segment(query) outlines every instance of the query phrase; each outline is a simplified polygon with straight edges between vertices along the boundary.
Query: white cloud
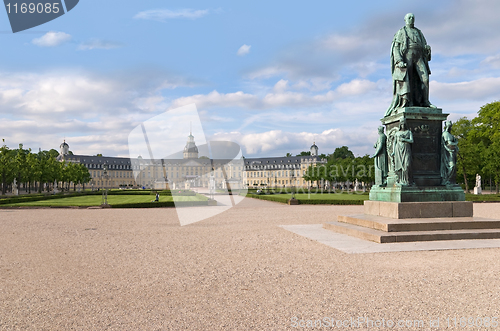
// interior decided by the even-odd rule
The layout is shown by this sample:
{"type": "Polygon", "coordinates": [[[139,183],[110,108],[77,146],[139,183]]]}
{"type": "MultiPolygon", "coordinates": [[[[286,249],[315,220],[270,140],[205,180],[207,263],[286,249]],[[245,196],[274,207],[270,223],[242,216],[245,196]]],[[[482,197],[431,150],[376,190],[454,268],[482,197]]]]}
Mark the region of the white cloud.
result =
{"type": "Polygon", "coordinates": [[[286,69],[283,68],[278,66],[269,66],[265,67],[254,70],[247,74],[248,79],[266,79],[275,76],[281,75],[286,73],[286,69]]]}
{"type": "Polygon", "coordinates": [[[439,99],[448,100],[464,99],[471,100],[494,100],[498,98],[498,91],[500,91],[500,77],[495,77],[493,78],[481,78],[476,80],[454,83],[444,83],[433,81],[431,81],[431,89],[432,95],[436,95],[439,99]]]}
{"type": "Polygon", "coordinates": [[[378,87],[377,83],[367,80],[355,79],[347,83],[342,84],[336,89],[337,93],[344,96],[359,95],[365,94],[369,92],[377,89],[378,87]]]}
{"type": "Polygon", "coordinates": [[[500,28],[500,22],[497,14],[500,10],[500,2],[493,0],[456,0],[440,10],[434,11],[430,11],[426,17],[420,16],[420,20],[417,16],[416,24],[420,21],[424,26],[420,25],[428,41],[436,52],[448,56],[454,56],[468,54],[485,54],[498,51],[500,42],[500,36],[497,32],[500,28]]]}
{"type": "Polygon", "coordinates": [[[313,78],[305,80],[299,80],[294,83],[292,87],[293,89],[297,89],[298,90],[303,89],[313,91],[317,91],[328,90],[330,89],[333,82],[333,80],[329,79],[324,79],[320,77],[318,78],[313,78]]]}
{"type": "Polygon", "coordinates": [[[238,49],[237,54],[239,56],[243,56],[249,53],[250,51],[251,45],[247,45],[245,44],[243,45],[238,49]]]}
{"type": "Polygon", "coordinates": [[[255,95],[245,93],[241,91],[230,93],[220,93],[215,90],[207,94],[200,94],[176,99],[170,104],[170,109],[177,108],[188,104],[195,103],[198,109],[213,107],[236,107],[249,108],[257,107],[258,99],[255,95]]]}
{"type": "Polygon", "coordinates": [[[323,153],[328,154],[333,152],[336,148],[344,145],[349,146],[352,151],[357,155],[363,155],[372,152],[371,146],[367,146],[366,141],[372,142],[376,140],[376,130],[372,130],[373,132],[362,133],[343,129],[336,128],[334,129],[329,129],[319,133],[313,132],[288,132],[280,130],[273,130],[257,133],[244,133],[240,132],[216,133],[207,140],[227,140],[239,143],[243,151],[243,155],[247,157],[257,157],[265,155],[270,156],[283,156],[287,153],[297,154],[303,151],[308,151],[314,141],[319,148],[319,154],[323,153]]]}
{"type": "MultiPolygon", "coordinates": [[[[163,72],[149,72],[143,70],[139,72],[117,73],[109,73],[103,76],[88,72],[79,72],[15,73],[0,72],[0,126],[1,138],[5,138],[9,147],[14,148],[20,143],[35,150],[57,148],[65,136],[72,151],[81,154],[95,154],[100,153],[111,156],[128,156],[127,138],[131,130],[140,123],[146,121],[155,113],[164,111],[167,105],[161,91],[179,86],[190,86],[189,82],[163,72]]],[[[190,130],[188,124],[186,130],[190,130]]]]}
{"type": "Polygon", "coordinates": [[[164,72],[149,72],[144,71],[115,74],[111,73],[104,76],[82,71],[68,72],[50,72],[37,74],[31,73],[0,73],[0,114],[12,114],[29,118],[44,118],[48,116],[60,121],[69,118],[89,118],[98,117],[108,114],[122,115],[136,112],[140,114],[164,110],[166,106],[164,98],[161,94],[162,90],[174,88],[178,86],[189,86],[189,82],[164,72]]]}
{"type": "Polygon", "coordinates": [[[489,56],[484,60],[480,63],[483,64],[490,65],[491,67],[496,68],[500,68],[500,54],[496,54],[496,55],[489,56]]]}
{"type": "Polygon", "coordinates": [[[288,90],[288,80],[281,80],[277,82],[271,91],[262,96],[246,93],[240,91],[232,93],[221,93],[215,90],[207,94],[200,94],[176,99],[171,103],[170,108],[175,108],[192,103],[195,103],[199,109],[211,108],[218,107],[222,108],[235,107],[239,107],[247,109],[264,109],[284,107],[288,107],[293,109],[326,105],[330,104],[334,101],[353,96],[366,95],[370,93],[378,93],[380,86],[383,82],[373,82],[366,80],[355,79],[350,82],[340,85],[337,89],[318,94],[292,91],[288,90]]]}
{"type": "Polygon", "coordinates": [[[140,12],[134,16],[134,19],[140,19],[160,21],[165,21],[168,19],[175,19],[179,18],[192,19],[197,19],[202,17],[208,14],[210,10],[204,9],[206,10],[182,9],[177,10],[161,9],[156,9],[154,10],[149,10],[140,12]]]}
{"type": "Polygon", "coordinates": [[[40,47],[55,47],[65,43],[71,40],[72,36],[66,33],[62,32],[50,31],[41,37],[33,39],[32,43],[40,47]]]}
{"type": "Polygon", "coordinates": [[[123,47],[123,44],[116,42],[97,39],[91,39],[91,40],[81,43],[78,47],[79,50],[103,49],[108,50],[123,47]]]}
{"type": "Polygon", "coordinates": [[[274,91],[278,93],[282,92],[288,89],[289,88],[288,84],[288,80],[287,80],[282,79],[278,81],[273,88],[273,92],[274,91]]]}
{"type": "Polygon", "coordinates": [[[131,123],[125,120],[117,119],[105,121],[87,122],[76,120],[62,121],[58,121],[51,118],[36,120],[20,120],[2,119],[0,122],[0,130],[6,139],[7,146],[11,148],[17,148],[18,144],[22,143],[25,148],[29,148],[37,152],[39,147],[45,150],[54,149],[59,150],[59,146],[65,137],[70,146],[70,150],[77,154],[85,154],[94,155],[98,153],[104,153],[104,155],[112,156],[127,155],[128,149],[126,142],[128,134],[133,127],[131,123]],[[83,131],[86,135],[78,135],[83,131]]]}

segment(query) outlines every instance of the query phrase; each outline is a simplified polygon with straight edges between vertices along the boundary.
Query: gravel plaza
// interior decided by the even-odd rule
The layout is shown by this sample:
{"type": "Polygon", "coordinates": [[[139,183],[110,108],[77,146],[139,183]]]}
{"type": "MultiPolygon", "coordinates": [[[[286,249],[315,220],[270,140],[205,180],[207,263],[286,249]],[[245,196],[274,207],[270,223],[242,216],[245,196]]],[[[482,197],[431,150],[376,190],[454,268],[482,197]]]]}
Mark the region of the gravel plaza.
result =
{"type": "MultiPolygon", "coordinates": [[[[144,209],[39,209],[0,210],[0,330],[264,330],[313,329],[313,322],[323,321],[315,329],[383,329],[391,327],[381,322],[390,320],[396,330],[461,329],[460,318],[473,318],[472,326],[497,319],[500,314],[499,248],[456,249],[384,252],[350,254],[289,230],[285,227],[313,226],[335,218],[341,214],[354,214],[362,211],[363,206],[287,205],[247,198],[234,208],[206,220],[180,227],[174,208],[144,209]],[[374,321],[375,325],[342,323],[360,319],[364,321],[374,321]],[[423,326],[417,323],[397,326],[398,321],[423,321],[423,326]]],[[[474,203],[474,216],[496,218],[500,215],[500,203],[474,203]]]]}

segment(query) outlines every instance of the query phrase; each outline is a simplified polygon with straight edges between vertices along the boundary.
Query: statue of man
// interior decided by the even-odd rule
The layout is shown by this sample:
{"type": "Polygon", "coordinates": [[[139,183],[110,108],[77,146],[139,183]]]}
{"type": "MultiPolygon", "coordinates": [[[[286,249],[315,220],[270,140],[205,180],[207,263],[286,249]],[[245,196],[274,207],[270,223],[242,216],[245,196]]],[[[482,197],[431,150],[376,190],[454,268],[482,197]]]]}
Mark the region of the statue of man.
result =
{"type": "Polygon", "coordinates": [[[475,186],[479,188],[481,187],[481,176],[478,174],[476,174],[476,184],[475,186]]]}
{"type": "Polygon", "coordinates": [[[442,134],[441,164],[441,169],[442,185],[455,184],[456,178],[456,167],[458,147],[458,139],[451,134],[452,122],[450,121],[444,121],[444,130],[442,134]]]}
{"type": "Polygon", "coordinates": [[[387,184],[388,168],[388,159],[386,143],[387,139],[386,135],[384,133],[384,127],[380,126],[378,129],[379,137],[377,141],[374,146],[376,150],[373,156],[375,165],[375,185],[381,186],[385,186],[387,184]]]}
{"type": "Polygon", "coordinates": [[[395,171],[398,177],[397,184],[402,186],[411,185],[412,183],[411,165],[412,161],[411,144],[414,142],[412,132],[407,129],[405,119],[400,121],[399,131],[395,135],[395,141],[394,150],[392,154],[394,158],[394,165],[395,171]]]}
{"type": "Polygon", "coordinates": [[[431,59],[431,49],[421,31],[414,27],[414,14],[408,13],[405,17],[405,21],[406,25],[397,32],[394,37],[391,48],[391,68],[393,80],[393,100],[385,115],[389,116],[399,109],[405,107],[436,107],[429,102],[429,81],[430,69],[428,63],[431,59]]]}

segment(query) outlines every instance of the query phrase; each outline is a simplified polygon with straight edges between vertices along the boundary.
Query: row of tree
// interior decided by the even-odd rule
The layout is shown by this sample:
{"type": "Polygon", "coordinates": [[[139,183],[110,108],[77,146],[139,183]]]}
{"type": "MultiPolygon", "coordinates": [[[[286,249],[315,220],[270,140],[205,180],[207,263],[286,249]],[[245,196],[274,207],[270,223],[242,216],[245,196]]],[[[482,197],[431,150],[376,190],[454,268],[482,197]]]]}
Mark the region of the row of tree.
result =
{"type": "Polygon", "coordinates": [[[481,175],[483,184],[488,183],[490,187],[495,185],[497,194],[499,193],[500,175],[500,101],[487,104],[480,108],[477,117],[470,120],[466,117],[461,118],[453,124],[451,133],[458,138],[458,143],[459,151],[457,157],[457,182],[464,184],[466,190],[468,191],[474,186],[476,173],[481,175]]]}
{"type": "Polygon", "coordinates": [[[15,179],[18,188],[23,188],[26,192],[30,193],[34,191],[41,193],[44,188],[48,191],[53,188],[54,182],[62,182],[62,186],[69,191],[70,184],[74,184],[73,189],[76,190],[76,185],[88,183],[91,179],[88,169],[82,164],[60,162],[56,159],[59,154],[56,150],[52,149],[49,151],[40,151],[37,153],[32,153],[31,149],[24,149],[21,143],[18,149],[9,149],[4,142],[0,149],[0,178],[2,195],[5,195],[8,189],[11,189],[15,179]]]}
{"type": "Polygon", "coordinates": [[[314,166],[310,166],[303,178],[306,180],[314,182],[315,181],[324,185],[328,183],[330,187],[335,183],[350,182],[354,182],[357,178],[358,182],[370,183],[374,182],[374,163],[372,158],[368,155],[360,157],[355,157],[353,153],[349,150],[347,146],[343,146],[335,149],[334,153],[324,156],[327,160],[327,164],[318,164],[314,166]]]}

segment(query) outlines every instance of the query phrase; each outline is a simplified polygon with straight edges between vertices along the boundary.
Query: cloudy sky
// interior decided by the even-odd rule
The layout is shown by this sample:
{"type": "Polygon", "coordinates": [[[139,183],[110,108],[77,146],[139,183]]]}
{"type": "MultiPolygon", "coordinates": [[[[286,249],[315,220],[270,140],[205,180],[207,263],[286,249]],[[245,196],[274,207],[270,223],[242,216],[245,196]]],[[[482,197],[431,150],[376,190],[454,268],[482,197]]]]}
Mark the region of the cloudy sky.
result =
{"type": "MultiPolygon", "coordinates": [[[[416,17],[415,25],[422,30],[433,50],[430,100],[455,120],[463,116],[474,117],[480,106],[500,99],[500,2],[495,0],[411,1],[240,1],[177,1],[83,0],[70,12],[53,21],[24,32],[12,34],[5,10],[1,15],[0,32],[3,47],[0,53],[0,135],[12,149],[20,143],[35,150],[57,148],[65,138],[75,154],[102,154],[110,156],[128,156],[128,136],[136,126],[169,110],[196,103],[207,140],[230,140],[241,144],[245,157],[280,156],[305,150],[315,141],[323,153],[331,153],[336,147],[347,145],[358,155],[373,152],[377,126],[392,98],[389,59],[389,50],[394,33],[404,25],[404,15],[412,11],[416,17]]],[[[176,126],[188,136],[190,123],[180,121],[176,126]]]]}

